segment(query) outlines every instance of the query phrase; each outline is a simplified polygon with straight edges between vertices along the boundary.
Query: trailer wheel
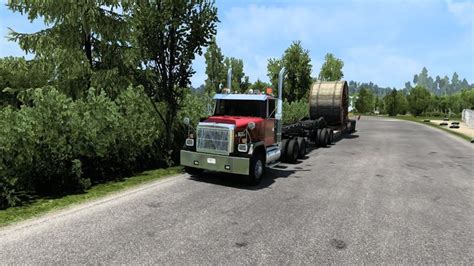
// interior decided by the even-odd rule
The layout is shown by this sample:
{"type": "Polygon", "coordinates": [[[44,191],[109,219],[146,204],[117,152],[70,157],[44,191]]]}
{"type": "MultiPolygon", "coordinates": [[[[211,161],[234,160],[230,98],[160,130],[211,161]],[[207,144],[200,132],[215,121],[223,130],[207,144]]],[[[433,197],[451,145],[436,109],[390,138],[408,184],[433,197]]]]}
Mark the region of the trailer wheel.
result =
{"type": "Polygon", "coordinates": [[[297,140],[294,138],[289,141],[286,156],[286,158],[289,163],[294,163],[297,161],[299,153],[299,146],[297,140]]]}
{"type": "Polygon", "coordinates": [[[250,185],[258,185],[261,181],[263,177],[265,170],[265,166],[263,154],[260,152],[258,152],[254,154],[250,160],[250,165],[249,174],[246,178],[246,183],[250,185]]]}
{"type": "Polygon", "coordinates": [[[203,173],[204,169],[197,168],[185,166],[184,168],[185,172],[189,174],[189,175],[196,176],[197,176],[203,173]]]}
{"type": "Polygon", "coordinates": [[[328,147],[331,143],[331,141],[330,132],[328,128],[326,128],[326,143],[328,147]]]}
{"type": "Polygon", "coordinates": [[[306,141],[304,137],[298,137],[297,140],[299,148],[298,158],[302,160],[307,153],[307,145],[306,141]]]}
{"type": "Polygon", "coordinates": [[[318,135],[318,146],[322,147],[326,147],[327,145],[327,133],[326,129],[321,129],[319,134],[318,135]]]}
{"type": "Polygon", "coordinates": [[[287,160],[286,151],[287,153],[289,139],[283,139],[282,142],[281,152],[280,161],[282,162],[286,162],[287,160]]]}
{"type": "Polygon", "coordinates": [[[331,145],[333,143],[333,139],[334,135],[333,134],[333,130],[328,128],[325,130],[329,131],[327,132],[328,136],[328,145],[331,145]]]}

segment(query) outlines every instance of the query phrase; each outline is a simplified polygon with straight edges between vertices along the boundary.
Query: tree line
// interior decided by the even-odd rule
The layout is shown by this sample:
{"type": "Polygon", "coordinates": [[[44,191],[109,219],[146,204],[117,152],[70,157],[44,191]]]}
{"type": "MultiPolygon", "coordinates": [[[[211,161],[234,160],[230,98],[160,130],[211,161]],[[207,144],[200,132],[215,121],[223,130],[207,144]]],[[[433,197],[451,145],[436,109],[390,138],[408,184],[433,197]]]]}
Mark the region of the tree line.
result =
{"type": "Polygon", "coordinates": [[[393,89],[382,97],[377,96],[373,91],[366,87],[362,87],[356,96],[355,105],[355,110],[360,113],[372,113],[377,112],[391,116],[399,114],[403,115],[409,113],[415,116],[421,115],[442,117],[451,116],[459,116],[463,109],[474,109],[474,88],[468,89],[464,89],[459,92],[449,95],[438,96],[429,91],[426,87],[419,85],[411,89],[406,94],[404,90],[399,90],[393,89]]]}
{"type": "Polygon", "coordinates": [[[312,67],[309,51],[303,48],[300,41],[294,41],[284,52],[280,58],[270,58],[267,62],[267,75],[270,82],[264,82],[258,79],[253,83],[249,83],[249,77],[244,73],[243,64],[243,60],[224,56],[214,38],[205,54],[206,68],[206,73],[207,77],[203,89],[206,93],[211,94],[219,92],[226,83],[227,70],[231,67],[233,72],[232,81],[232,89],[241,92],[247,92],[249,89],[261,91],[267,87],[277,88],[278,78],[278,73],[282,67],[286,67],[286,77],[283,88],[283,96],[288,102],[299,101],[308,98],[309,89],[312,83],[315,79],[326,80],[339,80],[343,78],[342,68],[344,63],[332,54],[328,53],[325,57],[325,62],[322,66],[319,74],[317,78],[311,77],[312,67]]]}

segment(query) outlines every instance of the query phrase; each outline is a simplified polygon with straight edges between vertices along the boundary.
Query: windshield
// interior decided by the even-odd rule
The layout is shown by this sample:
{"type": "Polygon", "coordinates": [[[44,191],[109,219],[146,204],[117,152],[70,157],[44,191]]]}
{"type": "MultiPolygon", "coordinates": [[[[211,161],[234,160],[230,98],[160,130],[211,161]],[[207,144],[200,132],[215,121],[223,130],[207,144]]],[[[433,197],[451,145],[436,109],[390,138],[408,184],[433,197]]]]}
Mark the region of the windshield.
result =
{"type": "Polygon", "coordinates": [[[237,100],[218,100],[216,104],[215,115],[240,116],[246,116],[259,117],[266,118],[266,108],[265,101],[237,100]]]}

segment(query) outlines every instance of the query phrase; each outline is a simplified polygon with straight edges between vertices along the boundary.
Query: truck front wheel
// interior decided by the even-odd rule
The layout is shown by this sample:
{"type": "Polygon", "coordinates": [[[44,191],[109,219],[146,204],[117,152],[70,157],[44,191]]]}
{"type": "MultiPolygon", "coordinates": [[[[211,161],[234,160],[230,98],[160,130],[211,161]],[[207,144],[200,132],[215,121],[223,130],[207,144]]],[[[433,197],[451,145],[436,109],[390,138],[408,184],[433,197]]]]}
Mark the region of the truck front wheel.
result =
{"type": "Polygon", "coordinates": [[[197,175],[195,176],[202,174],[204,170],[204,169],[197,168],[185,166],[184,168],[185,172],[191,175],[197,175]]]}
{"type": "Polygon", "coordinates": [[[252,157],[250,161],[250,165],[249,174],[246,178],[246,182],[250,185],[258,185],[261,181],[263,177],[265,171],[265,167],[264,160],[262,153],[255,153],[252,157]]]}

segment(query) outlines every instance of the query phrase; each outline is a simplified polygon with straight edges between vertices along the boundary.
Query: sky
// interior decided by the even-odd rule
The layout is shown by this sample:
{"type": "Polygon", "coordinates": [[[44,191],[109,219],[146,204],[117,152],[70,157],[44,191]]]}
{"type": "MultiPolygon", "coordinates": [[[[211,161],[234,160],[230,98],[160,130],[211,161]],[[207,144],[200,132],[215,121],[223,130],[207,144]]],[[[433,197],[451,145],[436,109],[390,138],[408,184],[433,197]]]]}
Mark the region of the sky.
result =
{"type": "MultiPolygon", "coordinates": [[[[272,58],[279,58],[293,41],[301,41],[303,48],[308,50],[311,58],[313,77],[317,77],[326,53],[331,53],[344,61],[344,79],[362,82],[374,82],[380,86],[402,88],[406,81],[412,81],[413,75],[420,72],[423,67],[427,67],[429,75],[452,76],[453,72],[457,72],[461,78],[466,78],[470,83],[474,83],[474,1],[464,0],[363,0],[332,0],[312,1],[308,0],[280,1],[259,0],[255,1],[241,0],[216,0],[220,22],[217,27],[217,42],[225,56],[243,59],[245,72],[252,82],[257,80],[268,81],[267,72],[267,59],[272,58]]],[[[45,27],[41,21],[30,23],[26,16],[11,12],[5,5],[5,0],[0,1],[0,57],[26,55],[15,43],[7,40],[8,26],[20,32],[35,32],[45,27]]],[[[198,56],[192,65],[196,73],[191,80],[194,87],[201,85],[206,78],[204,56],[198,56]]]]}

